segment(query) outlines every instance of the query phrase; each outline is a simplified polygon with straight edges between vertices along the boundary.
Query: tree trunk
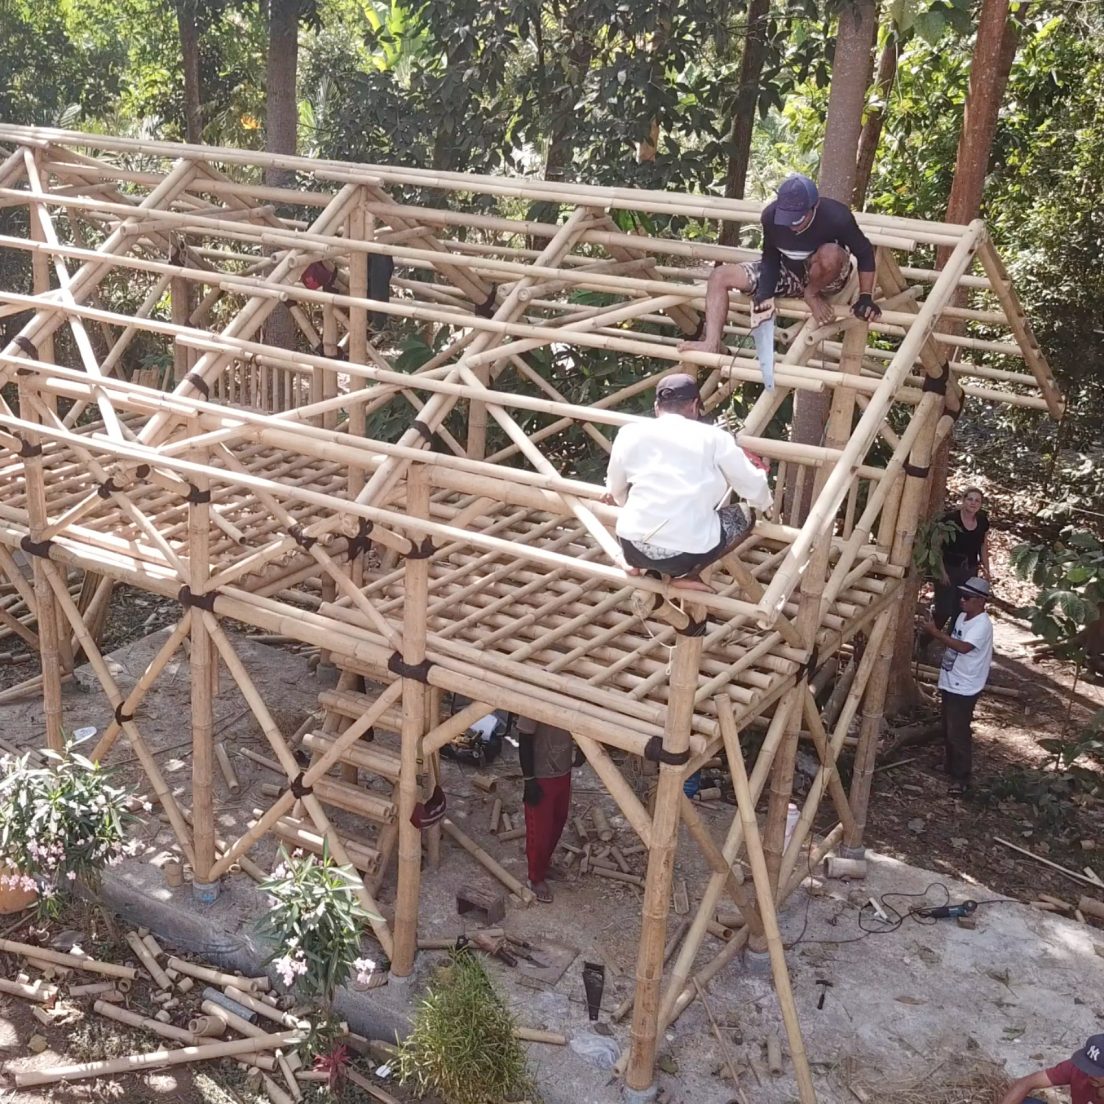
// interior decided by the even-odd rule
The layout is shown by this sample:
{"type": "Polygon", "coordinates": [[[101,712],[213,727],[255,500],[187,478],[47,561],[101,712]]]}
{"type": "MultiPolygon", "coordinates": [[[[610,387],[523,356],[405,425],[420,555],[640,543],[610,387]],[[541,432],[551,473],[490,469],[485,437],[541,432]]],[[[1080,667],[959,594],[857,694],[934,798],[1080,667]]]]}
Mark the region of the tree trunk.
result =
{"type": "Polygon", "coordinates": [[[872,52],[877,26],[876,0],[854,0],[840,11],[824,142],[818,184],[820,193],[849,204],[853,193],[856,171],[856,159],[866,96],[872,73],[872,52]]]}
{"type": "Polygon", "coordinates": [[[185,121],[185,136],[187,143],[201,144],[203,126],[198,23],[195,0],[176,0],[175,7],[182,57],[185,121]]]}
{"type": "Polygon", "coordinates": [[[889,35],[883,47],[879,61],[875,85],[876,101],[869,111],[861,132],[853,193],[852,205],[857,211],[863,207],[897,71],[900,44],[895,35],[889,35]]]}
{"type": "MultiPolygon", "coordinates": [[[[267,82],[265,132],[265,152],[280,154],[296,154],[298,124],[297,87],[298,36],[300,0],[270,0],[266,78],[267,82]]],[[[285,349],[294,348],[296,341],[296,325],[287,306],[281,302],[269,316],[264,325],[264,342],[285,349]]],[[[279,187],[291,183],[294,174],[288,170],[271,167],[265,169],[265,184],[279,187]]]]}
{"type": "MultiPolygon", "coordinates": [[[[762,70],[766,55],[770,0],[751,0],[747,15],[747,27],[739,80],[727,142],[728,148],[728,161],[724,194],[728,198],[744,199],[762,70]]],[[[719,241],[723,245],[738,244],[740,224],[735,222],[724,222],[721,226],[719,241]]]]}
{"type": "MultiPolygon", "coordinates": [[[[979,212],[999,114],[1018,43],[1020,22],[1010,17],[1008,0],[983,0],[972,61],[970,79],[946,216],[948,222],[969,223],[979,212]]],[[[910,671],[913,638],[902,629],[898,633],[886,710],[887,714],[907,708],[917,697],[910,671]]],[[[928,517],[932,516],[944,508],[954,430],[932,456],[929,484],[928,517]]],[[[914,602],[920,586],[918,578],[907,583],[902,602],[907,605],[914,602]]],[[[946,319],[940,327],[951,333],[962,329],[962,323],[946,319]]],[[[937,266],[942,269],[950,250],[937,252],[937,266]]]]}
{"type": "MultiPolygon", "coordinates": [[[[832,74],[832,78],[818,188],[822,194],[845,203],[850,202],[855,182],[857,149],[861,130],[863,109],[872,74],[872,51],[877,25],[875,0],[855,0],[840,11],[832,74]]],[[[830,392],[818,393],[799,391],[795,397],[791,439],[798,443],[819,445],[823,437],[831,401],[830,392]]],[[[796,470],[790,486],[786,490],[789,524],[802,525],[811,504],[812,471],[796,466],[796,470]]]]}

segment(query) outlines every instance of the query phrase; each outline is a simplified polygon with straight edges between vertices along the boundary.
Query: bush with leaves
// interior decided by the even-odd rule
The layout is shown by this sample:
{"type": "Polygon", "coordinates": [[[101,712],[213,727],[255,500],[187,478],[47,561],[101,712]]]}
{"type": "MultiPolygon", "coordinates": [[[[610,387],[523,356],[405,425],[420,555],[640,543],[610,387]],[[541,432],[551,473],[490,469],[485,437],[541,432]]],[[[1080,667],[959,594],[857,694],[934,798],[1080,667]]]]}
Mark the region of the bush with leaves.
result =
{"type": "Polygon", "coordinates": [[[398,1069],[402,1084],[411,1084],[419,1095],[436,1094],[447,1104],[498,1104],[529,1089],[530,1083],[524,1053],[513,1033],[515,1024],[501,996],[496,992],[481,963],[469,951],[457,951],[428,991],[415,1015],[413,1029],[399,1048],[398,1069]]]}
{"type": "Polygon", "coordinates": [[[360,880],[352,868],[336,865],[325,847],[322,856],[280,853],[280,860],[271,877],[260,886],[268,895],[270,908],[259,923],[260,932],[275,946],[270,961],[288,989],[310,999],[330,1004],[337,989],[355,973],[362,982],[376,969],[376,962],[360,956],[361,931],[371,918],[358,899],[360,880]]]}
{"type": "Polygon", "coordinates": [[[56,918],[77,881],[95,887],[105,866],[116,864],[135,849],[135,843],[126,841],[127,828],[132,819],[128,809],[132,794],[109,783],[110,775],[101,765],[71,752],[65,755],[46,750],[47,766],[33,768],[28,755],[15,760],[5,755],[0,761],[0,861],[7,868],[0,876],[0,885],[38,891],[40,913],[47,918],[56,918]]]}
{"type": "Polygon", "coordinates": [[[943,552],[948,542],[952,539],[957,528],[953,521],[941,514],[922,523],[918,528],[913,547],[913,563],[924,578],[940,581],[944,574],[943,552]]]}
{"type": "Polygon", "coordinates": [[[1104,542],[1092,533],[1067,527],[1056,541],[1044,544],[1026,544],[1015,547],[1011,553],[1012,566],[1021,577],[1032,581],[1038,589],[1035,603],[1021,611],[1030,621],[1033,631],[1053,646],[1056,653],[1079,661],[1094,664],[1099,658],[1095,642],[1099,634],[1104,608],[1104,542]]]}

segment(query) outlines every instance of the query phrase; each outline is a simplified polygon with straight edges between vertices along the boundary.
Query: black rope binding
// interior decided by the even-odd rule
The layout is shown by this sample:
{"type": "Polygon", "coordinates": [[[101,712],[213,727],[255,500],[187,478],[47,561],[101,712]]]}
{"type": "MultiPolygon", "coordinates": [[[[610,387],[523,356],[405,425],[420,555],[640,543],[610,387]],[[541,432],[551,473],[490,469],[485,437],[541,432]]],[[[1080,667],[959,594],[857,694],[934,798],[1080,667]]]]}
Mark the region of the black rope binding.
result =
{"type": "Polygon", "coordinates": [[[301,771],[298,776],[290,781],[289,789],[293,796],[298,800],[313,793],[313,788],[305,783],[305,772],[301,771]]]}
{"type": "Polygon", "coordinates": [[[407,552],[406,558],[415,560],[431,558],[437,550],[430,536],[425,536],[420,544],[415,544],[412,540],[410,551],[407,552]]]}
{"type": "Polygon", "coordinates": [[[135,713],[123,713],[123,707],[124,703],[120,703],[115,707],[114,714],[114,719],[117,724],[122,725],[129,721],[133,721],[135,717],[135,713]]]}
{"type": "Polygon", "coordinates": [[[218,590],[212,590],[206,593],[198,595],[194,594],[188,585],[184,585],[180,589],[177,596],[178,601],[185,607],[195,607],[213,613],[215,601],[219,594],[218,590]]]}
{"type": "Polygon", "coordinates": [[[814,644],[812,648],[808,659],[802,670],[802,678],[807,681],[811,681],[815,675],[819,665],[819,651],[818,646],[814,644]]]}
{"type": "Polygon", "coordinates": [[[39,443],[32,443],[25,438],[19,437],[20,443],[20,449],[19,456],[22,458],[33,458],[41,455],[43,451],[43,446],[39,443]]]}
{"type": "Polygon", "coordinates": [[[704,635],[708,624],[708,615],[697,621],[689,619],[687,625],[683,628],[676,628],[676,634],[689,637],[695,637],[704,635]]]}
{"type": "Polygon", "coordinates": [[[295,524],[289,528],[288,533],[297,544],[306,551],[309,551],[314,544],[317,543],[317,538],[308,536],[301,525],[295,524]]]}
{"type": "Polygon", "coordinates": [[[151,470],[149,465],[144,463],[137,466],[134,471],[135,477],[139,479],[144,479],[148,477],[151,470]]]}
{"type": "Polygon", "coordinates": [[[424,684],[428,684],[428,672],[434,665],[431,660],[426,659],[416,664],[407,664],[403,659],[401,653],[394,651],[388,661],[388,671],[400,677],[413,679],[424,684]]]}
{"type": "Polygon", "coordinates": [[[96,494],[103,500],[109,499],[112,494],[123,489],[117,485],[111,477],[98,484],[96,494]]]}
{"type": "Polygon", "coordinates": [[[210,399],[210,388],[203,376],[196,372],[190,372],[184,377],[184,381],[190,383],[195,389],[201,393],[204,399],[210,399]]]}
{"type": "Polygon", "coordinates": [[[187,484],[189,488],[188,494],[185,497],[185,501],[192,505],[200,505],[210,503],[212,499],[210,489],[200,489],[190,482],[187,484]]]}
{"type": "Polygon", "coordinates": [[[493,316],[497,301],[497,287],[492,285],[489,293],[485,301],[475,306],[473,313],[477,316],[485,318],[489,318],[493,316]]]}
{"type": "Polygon", "coordinates": [[[909,462],[904,465],[904,471],[907,476],[921,478],[926,478],[930,471],[930,465],[921,466],[913,464],[909,462]]]}
{"type": "Polygon", "coordinates": [[[677,753],[670,752],[664,749],[662,737],[657,735],[648,740],[644,750],[644,758],[651,761],[673,766],[682,766],[689,762],[691,754],[690,749],[677,753]]]}
{"type": "Polygon", "coordinates": [[[38,542],[31,540],[30,536],[24,536],[20,543],[21,549],[28,554],[46,559],[50,559],[50,550],[55,543],[49,539],[38,542]]]}
{"type": "Polygon", "coordinates": [[[420,419],[414,419],[411,424],[411,428],[415,429],[427,444],[434,445],[435,436],[434,432],[425,422],[420,419]]]}
{"type": "Polygon", "coordinates": [[[39,356],[38,350],[35,344],[27,337],[20,335],[15,337],[13,343],[25,354],[31,359],[38,360],[39,356]]]}
{"type": "Polygon", "coordinates": [[[921,387],[923,392],[933,392],[942,395],[946,394],[948,382],[950,377],[950,366],[949,362],[944,362],[939,376],[926,376],[921,387]]]}
{"type": "Polygon", "coordinates": [[[359,518],[356,534],[348,539],[347,548],[348,559],[351,561],[368,550],[371,544],[370,535],[375,523],[365,518],[359,518]]]}

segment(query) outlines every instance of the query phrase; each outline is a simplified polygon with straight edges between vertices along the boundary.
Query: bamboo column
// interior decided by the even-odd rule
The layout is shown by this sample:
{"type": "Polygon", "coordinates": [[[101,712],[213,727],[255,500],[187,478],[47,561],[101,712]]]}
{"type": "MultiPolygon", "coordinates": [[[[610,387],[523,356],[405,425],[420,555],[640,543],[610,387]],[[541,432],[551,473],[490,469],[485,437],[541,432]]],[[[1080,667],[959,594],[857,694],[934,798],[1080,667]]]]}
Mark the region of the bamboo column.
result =
{"type": "MultiPolygon", "coordinates": [[[[398,791],[398,882],[395,908],[394,949],[390,971],[397,977],[406,977],[412,972],[416,952],[422,854],[421,831],[411,821],[419,795],[421,745],[426,729],[426,683],[406,674],[403,678],[401,749],[398,791]]],[[[404,616],[402,642],[402,660],[407,672],[425,661],[426,651],[429,557],[407,557],[404,573],[404,616]]],[[[416,516],[428,517],[430,496],[428,473],[422,464],[414,463],[407,469],[406,504],[408,512],[416,516]]]]}
{"type": "MultiPolygon", "coordinates": [[[[44,565],[38,555],[31,555],[35,604],[37,620],[47,746],[58,753],[64,750],[62,695],[62,668],[59,641],[59,612],[44,565]]],[[[49,522],[41,440],[25,436],[22,451],[26,489],[29,540],[32,545],[42,542],[49,522]]],[[[18,387],[21,412],[28,422],[37,420],[32,412],[29,385],[21,380],[18,387]]]]}
{"type": "MultiPolygon", "coordinates": [[[[198,900],[211,901],[217,893],[217,883],[211,883],[211,871],[216,859],[214,799],[213,688],[214,648],[202,617],[194,616],[190,620],[190,658],[192,745],[192,816],[194,849],[193,890],[198,900]]],[[[191,475],[193,491],[188,506],[188,585],[193,599],[204,594],[210,572],[210,478],[204,473],[197,471],[191,475]]],[[[206,461],[206,455],[196,457],[201,464],[206,461]]]]}
{"type": "MultiPolygon", "coordinates": [[[[635,998],[630,1035],[631,1046],[625,1084],[637,1093],[649,1090],[654,1083],[660,995],[668,913],[680,819],[680,803],[683,792],[683,768],[661,762],[652,823],[636,972],[635,998]]],[[[669,754],[678,755],[689,750],[690,732],[704,636],[680,634],[674,649],[662,748],[669,754]]],[[[686,610],[692,621],[705,616],[703,609],[690,605],[686,610]]]]}
{"type": "Polygon", "coordinates": [[[749,863],[763,921],[775,988],[790,1047],[791,1058],[802,1104],[815,1104],[816,1096],[806,1055],[777,919],[775,904],[776,886],[769,875],[760,837],[758,823],[745,769],[738,734],[726,701],[717,702],[717,711],[737,800],[740,818],[743,825],[749,863]]]}

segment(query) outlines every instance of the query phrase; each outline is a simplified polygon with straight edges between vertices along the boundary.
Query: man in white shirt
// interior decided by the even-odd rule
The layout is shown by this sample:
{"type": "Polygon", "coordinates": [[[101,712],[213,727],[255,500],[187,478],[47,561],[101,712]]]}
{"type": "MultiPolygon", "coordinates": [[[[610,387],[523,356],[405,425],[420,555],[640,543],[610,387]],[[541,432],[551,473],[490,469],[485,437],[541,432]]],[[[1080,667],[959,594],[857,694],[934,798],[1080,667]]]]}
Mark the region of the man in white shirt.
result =
{"type": "Polygon", "coordinates": [[[946,646],[938,681],[941,697],[947,773],[951,776],[950,793],[962,794],[969,788],[972,760],[972,720],[977,700],[988,680],[993,654],[993,625],[984,607],[991,591],[988,581],[974,576],[959,587],[961,609],[949,634],[938,627],[926,612],[922,619],[920,628],[946,646]]]}
{"type": "Polygon", "coordinates": [[[710,590],[700,577],[702,570],[725,555],[751,534],[753,519],[739,504],[724,505],[732,489],[756,509],[770,509],[772,498],[762,461],[754,462],[725,430],[700,421],[702,409],[698,387],[692,376],[680,373],[663,377],[656,386],[655,420],[626,425],[619,430],[612,447],[607,476],[607,499],[622,506],[616,529],[630,574],[654,572],[672,579],[674,587],[693,590],[710,590]]]}

